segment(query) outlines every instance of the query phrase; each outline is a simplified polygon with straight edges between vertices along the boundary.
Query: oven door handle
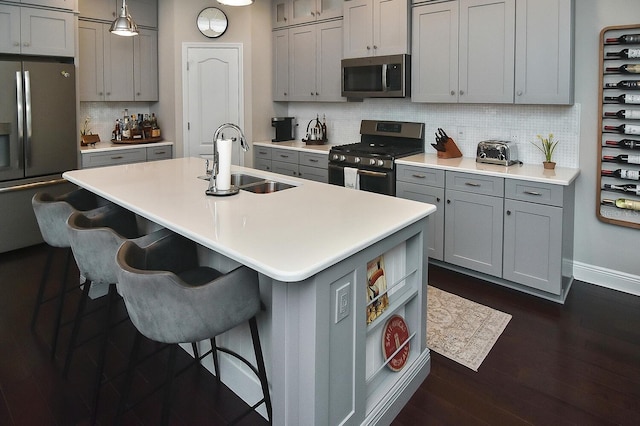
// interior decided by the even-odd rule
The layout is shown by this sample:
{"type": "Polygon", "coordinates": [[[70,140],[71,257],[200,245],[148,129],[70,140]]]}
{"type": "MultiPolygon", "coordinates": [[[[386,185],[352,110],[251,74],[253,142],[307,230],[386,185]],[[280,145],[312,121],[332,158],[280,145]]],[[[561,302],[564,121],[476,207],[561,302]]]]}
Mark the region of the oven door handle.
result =
{"type": "Polygon", "coordinates": [[[364,170],[358,170],[358,175],[368,176],[373,177],[383,177],[383,178],[387,176],[387,173],[383,172],[379,172],[364,170]]]}

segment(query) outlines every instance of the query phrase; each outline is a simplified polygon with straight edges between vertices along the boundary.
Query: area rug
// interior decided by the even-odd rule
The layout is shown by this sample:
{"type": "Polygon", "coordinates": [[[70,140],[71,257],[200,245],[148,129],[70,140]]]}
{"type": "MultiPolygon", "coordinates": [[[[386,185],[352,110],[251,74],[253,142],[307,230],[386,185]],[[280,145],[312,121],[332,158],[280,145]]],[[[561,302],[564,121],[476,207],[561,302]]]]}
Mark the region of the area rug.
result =
{"type": "Polygon", "coordinates": [[[427,346],[432,350],[465,366],[477,372],[479,367],[507,325],[512,316],[439,289],[429,285],[427,297],[427,346]]]}

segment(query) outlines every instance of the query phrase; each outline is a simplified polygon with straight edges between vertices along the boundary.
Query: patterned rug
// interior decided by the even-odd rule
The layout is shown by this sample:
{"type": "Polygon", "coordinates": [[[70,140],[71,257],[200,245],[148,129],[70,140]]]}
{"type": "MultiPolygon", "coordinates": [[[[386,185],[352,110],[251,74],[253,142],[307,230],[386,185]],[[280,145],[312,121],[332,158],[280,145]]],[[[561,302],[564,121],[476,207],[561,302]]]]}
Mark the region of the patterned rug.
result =
{"type": "Polygon", "coordinates": [[[477,372],[479,367],[507,325],[512,316],[439,289],[429,285],[427,297],[427,344],[430,349],[467,367],[477,372]]]}

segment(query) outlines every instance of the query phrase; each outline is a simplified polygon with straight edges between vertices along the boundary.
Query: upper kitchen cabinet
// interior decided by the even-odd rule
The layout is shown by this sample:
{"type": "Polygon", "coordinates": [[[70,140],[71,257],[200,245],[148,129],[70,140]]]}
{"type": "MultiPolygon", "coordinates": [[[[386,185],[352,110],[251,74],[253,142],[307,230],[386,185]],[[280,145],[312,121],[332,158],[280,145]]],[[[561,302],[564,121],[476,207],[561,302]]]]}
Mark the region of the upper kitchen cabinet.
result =
{"type": "Polygon", "coordinates": [[[55,10],[51,10],[0,4],[0,53],[70,57],[75,56],[75,21],[72,13],[55,10]]]}
{"type": "Polygon", "coordinates": [[[272,0],[272,24],[273,28],[279,28],[287,26],[314,22],[321,20],[326,20],[341,17],[343,12],[343,0],[272,0]]]}
{"type": "Polygon", "coordinates": [[[462,103],[513,103],[514,83],[515,5],[515,0],[460,0],[459,60],[459,74],[458,101],[462,103]]]}
{"type": "Polygon", "coordinates": [[[573,52],[574,4],[573,0],[516,0],[516,38],[515,61],[515,103],[530,104],[573,104],[573,52]]]}
{"type": "Polygon", "coordinates": [[[76,9],[76,0],[22,0],[21,3],[26,4],[30,4],[48,7],[63,9],[70,10],[72,11],[76,9]]]}
{"type": "Polygon", "coordinates": [[[273,31],[272,41],[273,49],[273,94],[272,96],[274,101],[289,101],[289,29],[283,29],[281,30],[273,31]]]}
{"type": "Polygon", "coordinates": [[[158,101],[157,58],[157,32],[153,30],[147,30],[141,29],[139,35],[135,37],[123,37],[112,35],[109,31],[110,24],[79,20],[78,30],[80,39],[79,44],[79,75],[80,101],[158,101]]]}
{"type": "Polygon", "coordinates": [[[560,104],[573,103],[573,65],[572,33],[573,23],[573,0],[497,0],[461,0],[448,2],[418,4],[413,9],[412,102],[560,104]]]}
{"type": "Polygon", "coordinates": [[[337,101],[344,100],[341,96],[340,71],[342,32],[342,21],[338,20],[293,28],[289,29],[289,101],[337,101]]]}
{"type": "Polygon", "coordinates": [[[344,26],[344,47],[343,54],[344,58],[351,58],[409,53],[409,17],[408,0],[350,0],[343,3],[344,26]]]}
{"type": "MultiPolygon", "coordinates": [[[[120,10],[122,6],[122,0],[79,0],[79,10],[81,18],[93,19],[107,21],[113,21],[120,10]]],[[[128,0],[127,5],[130,13],[137,25],[142,27],[157,28],[157,0],[128,0]]]]}

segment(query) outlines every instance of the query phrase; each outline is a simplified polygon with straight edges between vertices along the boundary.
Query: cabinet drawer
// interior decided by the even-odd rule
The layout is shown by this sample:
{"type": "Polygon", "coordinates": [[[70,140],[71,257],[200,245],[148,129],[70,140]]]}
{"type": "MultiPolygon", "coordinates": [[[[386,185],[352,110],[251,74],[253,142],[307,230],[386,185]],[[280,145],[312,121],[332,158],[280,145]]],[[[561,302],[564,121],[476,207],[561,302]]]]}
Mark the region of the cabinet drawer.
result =
{"type": "Polygon", "coordinates": [[[82,164],[83,168],[87,168],[122,164],[140,162],[146,162],[146,149],[129,149],[127,150],[106,152],[85,154],[82,155],[82,164]]]}
{"type": "Polygon", "coordinates": [[[271,160],[272,158],[272,149],[270,148],[258,146],[259,147],[255,147],[255,153],[254,155],[256,159],[260,159],[271,160]]]}
{"type": "Polygon", "coordinates": [[[298,162],[299,155],[298,151],[295,151],[283,149],[272,149],[272,158],[274,161],[278,161],[297,164],[298,162]]]}
{"type": "Polygon", "coordinates": [[[504,195],[504,178],[493,177],[466,173],[447,171],[446,174],[446,188],[449,190],[454,190],[501,197],[504,195]]]}
{"type": "Polygon", "coordinates": [[[505,198],[555,206],[562,207],[563,203],[563,187],[558,185],[546,184],[542,183],[511,179],[506,179],[505,184],[505,198]]]}
{"type": "Polygon", "coordinates": [[[267,159],[257,158],[254,161],[254,168],[260,170],[271,171],[272,167],[272,161],[267,159]]]}
{"type": "Polygon", "coordinates": [[[298,164],[289,163],[280,161],[272,161],[272,172],[285,175],[292,176],[298,176],[298,164]]]}
{"type": "Polygon", "coordinates": [[[303,165],[299,165],[299,177],[306,179],[324,183],[328,183],[328,168],[311,167],[303,165]]]}
{"type": "Polygon", "coordinates": [[[299,152],[299,164],[308,166],[312,167],[327,168],[328,166],[328,155],[320,154],[316,154],[305,152],[299,152]]]}
{"type": "Polygon", "coordinates": [[[152,161],[157,160],[168,159],[172,158],[172,146],[161,146],[159,147],[147,147],[146,149],[147,161],[152,161]]]}
{"type": "Polygon", "coordinates": [[[445,175],[444,170],[426,168],[422,167],[407,166],[403,165],[397,165],[397,180],[399,181],[439,187],[444,187],[445,179],[445,175]]]}

